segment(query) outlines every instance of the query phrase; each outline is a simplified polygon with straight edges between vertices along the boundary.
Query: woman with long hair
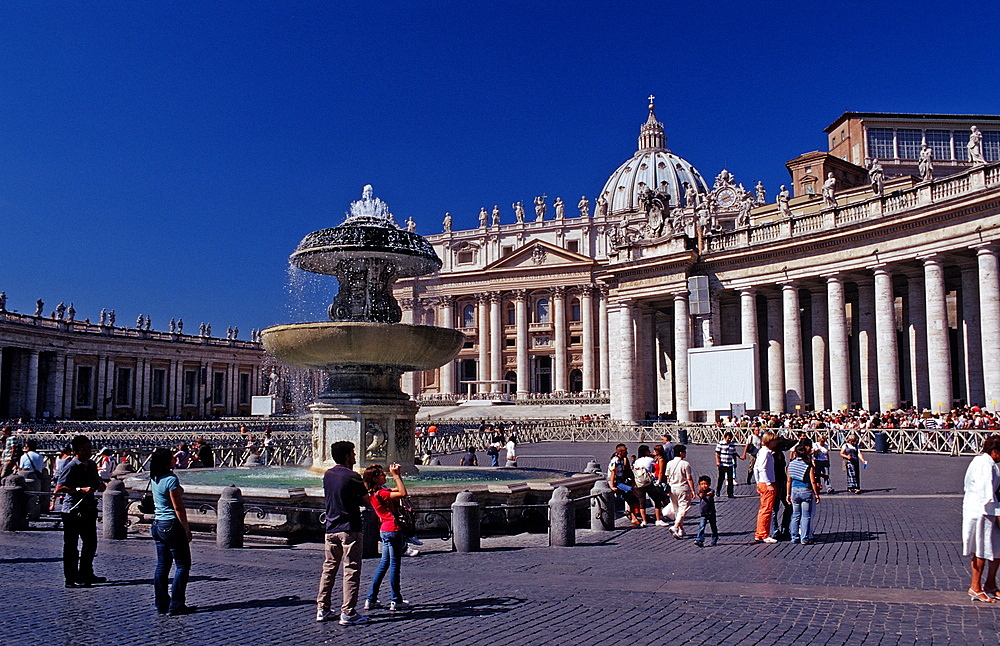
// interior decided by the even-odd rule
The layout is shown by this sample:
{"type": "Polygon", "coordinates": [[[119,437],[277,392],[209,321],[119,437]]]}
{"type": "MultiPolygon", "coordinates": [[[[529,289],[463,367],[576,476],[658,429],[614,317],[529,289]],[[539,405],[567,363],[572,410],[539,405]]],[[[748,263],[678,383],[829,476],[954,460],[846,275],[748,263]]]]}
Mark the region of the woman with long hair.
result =
{"type": "Polygon", "coordinates": [[[401,475],[401,469],[398,463],[389,464],[389,472],[393,477],[397,487],[389,489],[386,485],[386,473],[381,465],[373,464],[366,468],[362,476],[366,488],[369,494],[371,506],[380,520],[380,535],[382,542],[382,553],[380,562],[376,569],[364,606],[365,611],[383,607],[378,601],[379,590],[384,577],[388,572],[391,591],[389,610],[394,611],[403,609],[409,606],[409,602],[403,599],[400,589],[400,573],[401,559],[405,551],[406,539],[396,520],[397,499],[407,496],[406,487],[401,475]]]}
{"type": "Polygon", "coordinates": [[[151,534],[156,547],[157,563],[154,572],[154,592],[156,609],[161,614],[182,615],[192,613],[194,608],[185,604],[186,589],[191,564],[190,543],[192,537],[182,497],[183,491],[177,477],[173,472],[176,462],[173,452],[164,448],[156,448],[150,458],[149,479],[154,502],[154,519],[151,526],[151,534]],[[173,581],[168,592],[168,582],[171,564],[176,565],[173,581]]]}
{"type": "Polygon", "coordinates": [[[860,469],[862,465],[867,465],[867,462],[863,456],[858,446],[858,436],[854,433],[849,434],[841,448],[840,455],[843,459],[844,468],[846,473],[847,485],[847,490],[852,493],[857,494],[861,492],[860,483],[860,469]]]}

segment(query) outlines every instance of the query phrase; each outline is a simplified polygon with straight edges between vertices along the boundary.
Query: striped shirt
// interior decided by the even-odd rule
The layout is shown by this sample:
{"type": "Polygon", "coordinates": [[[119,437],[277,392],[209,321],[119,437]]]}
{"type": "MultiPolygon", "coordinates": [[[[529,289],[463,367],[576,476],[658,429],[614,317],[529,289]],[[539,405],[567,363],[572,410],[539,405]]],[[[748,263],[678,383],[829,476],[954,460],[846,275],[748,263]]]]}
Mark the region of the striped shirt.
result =
{"type": "Polygon", "coordinates": [[[812,487],[808,479],[810,465],[799,458],[794,458],[789,464],[787,468],[789,477],[792,481],[792,487],[812,487]]]}
{"type": "Polygon", "coordinates": [[[731,442],[721,441],[716,444],[715,451],[718,455],[721,466],[729,467],[735,465],[735,462],[738,456],[738,451],[736,446],[731,442]]]}

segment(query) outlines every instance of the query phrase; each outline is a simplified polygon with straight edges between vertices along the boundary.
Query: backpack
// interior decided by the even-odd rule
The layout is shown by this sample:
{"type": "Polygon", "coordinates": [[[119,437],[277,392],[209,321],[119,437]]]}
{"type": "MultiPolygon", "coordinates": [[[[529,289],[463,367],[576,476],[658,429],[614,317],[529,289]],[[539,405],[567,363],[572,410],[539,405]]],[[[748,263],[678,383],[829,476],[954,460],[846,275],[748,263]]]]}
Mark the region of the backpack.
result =
{"type": "Polygon", "coordinates": [[[653,484],[653,478],[651,473],[646,469],[642,467],[632,469],[634,481],[637,488],[642,488],[650,486],[653,484]]]}

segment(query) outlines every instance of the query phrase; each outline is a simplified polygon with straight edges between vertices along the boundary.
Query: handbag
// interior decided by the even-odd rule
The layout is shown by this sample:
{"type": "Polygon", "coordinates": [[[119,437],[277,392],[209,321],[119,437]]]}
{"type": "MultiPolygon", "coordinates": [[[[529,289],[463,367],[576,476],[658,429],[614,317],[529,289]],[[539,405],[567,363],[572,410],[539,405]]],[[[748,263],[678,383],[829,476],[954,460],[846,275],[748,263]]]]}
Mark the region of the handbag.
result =
{"type": "Polygon", "coordinates": [[[155,505],[153,495],[150,491],[151,478],[147,480],[147,484],[144,495],[140,501],[139,508],[140,513],[147,515],[155,513],[155,505]]]}
{"type": "Polygon", "coordinates": [[[393,509],[393,514],[399,532],[406,537],[414,536],[416,533],[416,527],[415,516],[413,506],[408,497],[404,497],[396,499],[396,503],[393,509]]]}

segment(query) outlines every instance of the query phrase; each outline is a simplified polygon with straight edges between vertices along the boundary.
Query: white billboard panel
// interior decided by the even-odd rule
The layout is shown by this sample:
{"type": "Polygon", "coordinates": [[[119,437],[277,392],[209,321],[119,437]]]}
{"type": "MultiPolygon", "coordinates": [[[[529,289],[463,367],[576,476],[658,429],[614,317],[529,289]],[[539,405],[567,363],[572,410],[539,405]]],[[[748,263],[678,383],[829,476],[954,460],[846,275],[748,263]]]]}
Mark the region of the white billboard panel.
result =
{"type": "Polygon", "coordinates": [[[715,411],[730,410],[731,405],[745,403],[747,410],[758,410],[759,377],[756,344],[716,346],[689,349],[688,355],[689,363],[688,375],[689,379],[689,409],[693,411],[715,411]]]}

